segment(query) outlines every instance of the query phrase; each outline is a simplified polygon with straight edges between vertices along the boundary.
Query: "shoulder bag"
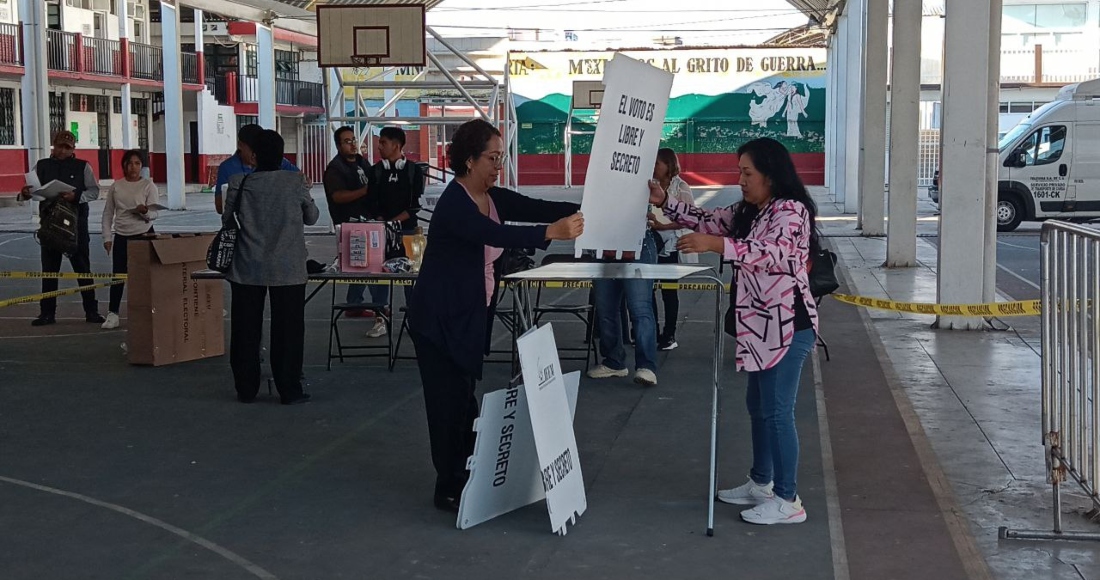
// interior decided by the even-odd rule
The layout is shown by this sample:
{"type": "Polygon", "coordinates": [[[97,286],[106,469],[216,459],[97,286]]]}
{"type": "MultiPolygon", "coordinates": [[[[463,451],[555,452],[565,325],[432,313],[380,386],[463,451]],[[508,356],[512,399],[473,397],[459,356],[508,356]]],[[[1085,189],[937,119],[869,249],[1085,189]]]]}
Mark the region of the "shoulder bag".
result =
{"type": "Polygon", "coordinates": [[[237,210],[232,213],[232,221],[229,225],[225,225],[217,232],[208,249],[206,262],[209,269],[224,273],[228,272],[231,266],[240,232],[240,223],[238,215],[243,203],[243,186],[250,174],[244,177],[238,189],[238,197],[237,210]]]}

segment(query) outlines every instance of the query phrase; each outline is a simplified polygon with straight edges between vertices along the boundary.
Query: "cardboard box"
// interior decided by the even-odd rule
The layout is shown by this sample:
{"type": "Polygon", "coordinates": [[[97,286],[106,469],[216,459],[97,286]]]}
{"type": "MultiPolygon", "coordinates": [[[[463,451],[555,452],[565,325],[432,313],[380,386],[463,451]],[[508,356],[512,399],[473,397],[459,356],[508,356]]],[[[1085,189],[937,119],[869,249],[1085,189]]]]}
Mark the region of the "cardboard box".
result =
{"type": "Polygon", "coordinates": [[[214,235],[196,234],[156,235],[146,240],[132,240],[128,242],[127,317],[128,332],[127,339],[129,363],[158,366],[223,355],[225,351],[223,304],[223,283],[218,280],[191,280],[192,271],[205,269],[206,252],[214,235]]]}
{"type": "Polygon", "coordinates": [[[340,271],[352,273],[359,272],[367,272],[376,273],[383,272],[386,240],[386,231],[384,222],[367,222],[363,223],[345,223],[339,225],[339,246],[338,250],[340,271]]]}

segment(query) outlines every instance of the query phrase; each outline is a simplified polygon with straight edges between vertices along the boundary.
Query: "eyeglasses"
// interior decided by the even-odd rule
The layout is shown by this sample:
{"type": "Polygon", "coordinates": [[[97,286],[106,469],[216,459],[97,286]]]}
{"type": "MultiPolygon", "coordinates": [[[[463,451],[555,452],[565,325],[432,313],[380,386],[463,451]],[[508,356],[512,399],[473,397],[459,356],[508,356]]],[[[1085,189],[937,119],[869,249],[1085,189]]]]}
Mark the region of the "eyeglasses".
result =
{"type": "Polygon", "coordinates": [[[343,144],[355,144],[356,140],[352,138],[351,138],[341,140],[342,145],[343,144]]]}
{"type": "Polygon", "coordinates": [[[502,168],[504,164],[506,159],[506,155],[494,155],[492,156],[487,156],[485,157],[494,167],[498,169],[502,168]]]}

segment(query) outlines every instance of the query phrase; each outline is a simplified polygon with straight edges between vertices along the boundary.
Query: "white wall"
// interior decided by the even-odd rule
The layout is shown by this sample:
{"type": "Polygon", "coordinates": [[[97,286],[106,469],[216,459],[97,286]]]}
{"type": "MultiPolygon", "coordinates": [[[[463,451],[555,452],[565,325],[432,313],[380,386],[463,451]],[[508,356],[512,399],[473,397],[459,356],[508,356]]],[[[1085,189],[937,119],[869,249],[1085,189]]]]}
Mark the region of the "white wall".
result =
{"type": "Polygon", "coordinates": [[[18,4],[17,0],[0,0],[0,22],[11,23],[18,23],[18,4]]]}
{"type": "Polygon", "coordinates": [[[233,107],[219,105],[213,96],[205,90],[200,93],[203,117],[199,128],[202,134],[201,144],[201,153],[209,155],[230,155],[236,151],[236,117],[233,107]]]}
{"type": "Polygon", "coordinates": [[[99,147],[97,138],[98,134],[97,114],[93,112],[80,112],[68,111],[65,125],[67,129],[71,129],[73,123],[78,123],[78,138],[76,146],[79,149],[96,149],[99,147]]]}

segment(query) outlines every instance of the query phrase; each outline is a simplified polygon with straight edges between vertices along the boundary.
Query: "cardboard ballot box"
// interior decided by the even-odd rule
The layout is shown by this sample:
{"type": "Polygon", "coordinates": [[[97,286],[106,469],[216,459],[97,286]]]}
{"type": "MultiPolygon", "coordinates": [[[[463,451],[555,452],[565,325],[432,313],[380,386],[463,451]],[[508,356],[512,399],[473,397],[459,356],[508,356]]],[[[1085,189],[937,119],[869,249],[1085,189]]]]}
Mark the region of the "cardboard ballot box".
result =
{"type": "Polygon", "coordinates": [[[154,235],[153,237],[128,241],[128,276],[126,286],[128,297],[128,326],[127,345],[130,364],[158,366],[223,355],[225,350],[223,314],[223,283],[217,280],[191,280],[192,271],[205,269],[206,252],[214,236],[205,234],[154,235]]]}

